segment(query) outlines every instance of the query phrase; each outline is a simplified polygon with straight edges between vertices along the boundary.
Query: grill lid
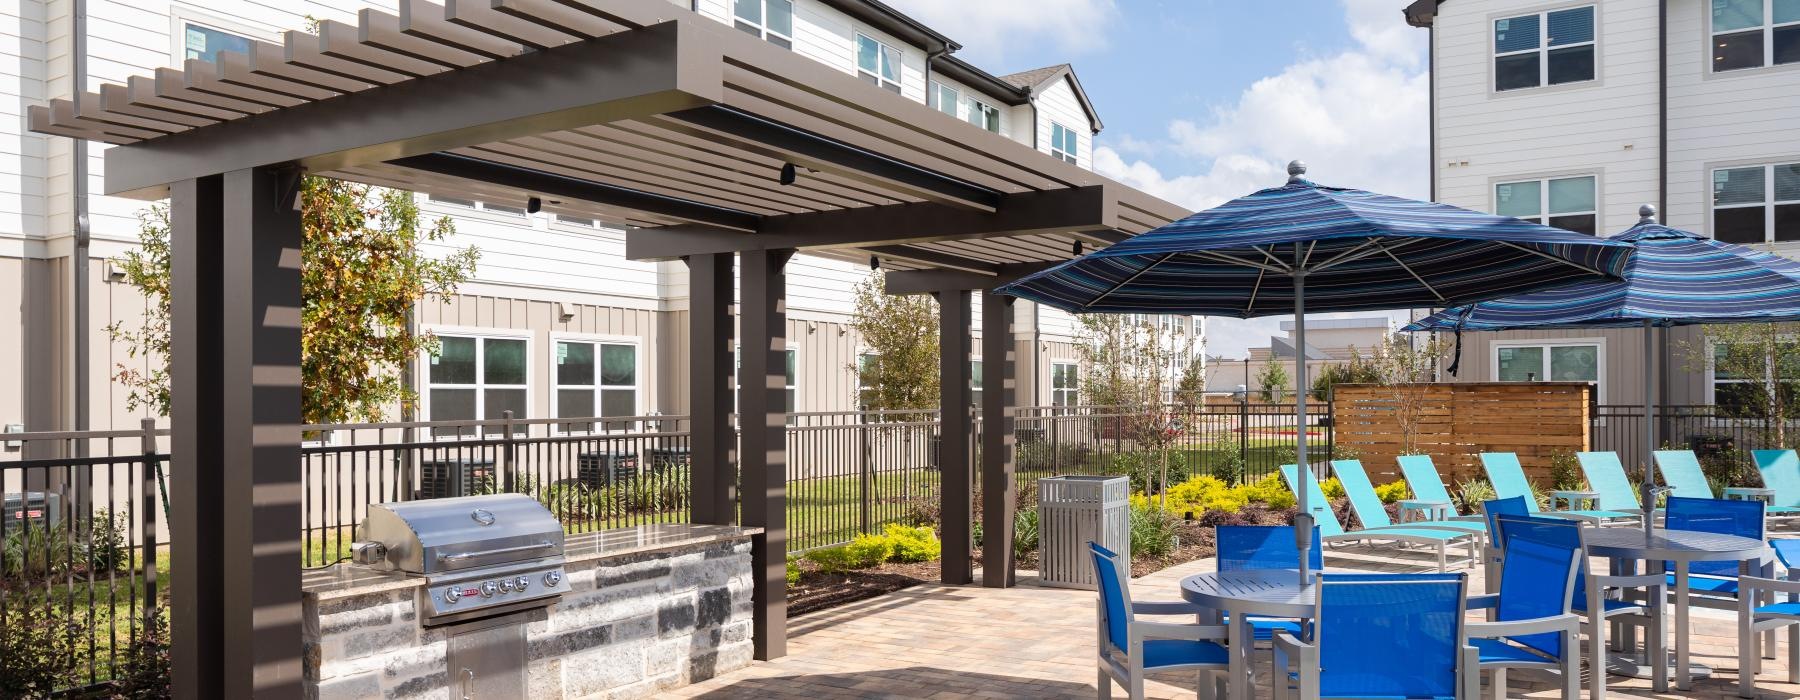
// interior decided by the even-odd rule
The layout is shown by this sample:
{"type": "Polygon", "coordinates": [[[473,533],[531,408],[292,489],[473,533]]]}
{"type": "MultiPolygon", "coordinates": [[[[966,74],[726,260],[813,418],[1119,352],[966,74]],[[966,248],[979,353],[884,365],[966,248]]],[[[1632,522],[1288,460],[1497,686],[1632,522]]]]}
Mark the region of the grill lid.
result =
{"type": "Polygon", "coordinates": [[[382,543],[386,548],[385,556],[371,564],[374,568],[428,574],[504,564],[562,555],[564,538],[561,525],[541,503],[525,494],[497,494],[371,505],[362,526],[362,539],[382,543]]]}

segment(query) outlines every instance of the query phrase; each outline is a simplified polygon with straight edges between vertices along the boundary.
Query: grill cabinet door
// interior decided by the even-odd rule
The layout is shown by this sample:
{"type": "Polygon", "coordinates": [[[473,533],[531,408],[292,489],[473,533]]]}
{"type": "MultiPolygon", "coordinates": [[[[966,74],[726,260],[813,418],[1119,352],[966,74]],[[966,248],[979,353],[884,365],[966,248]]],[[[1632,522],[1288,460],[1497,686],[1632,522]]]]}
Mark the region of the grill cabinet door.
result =
{"type": "Polygon", "coordinates": [[[482,628],[478,625],[471,629],[452,633],[448,639],[449,697],[455,700],[512,700],[527,697],[526,642],[526,623],[521,622],[482,628]]]}

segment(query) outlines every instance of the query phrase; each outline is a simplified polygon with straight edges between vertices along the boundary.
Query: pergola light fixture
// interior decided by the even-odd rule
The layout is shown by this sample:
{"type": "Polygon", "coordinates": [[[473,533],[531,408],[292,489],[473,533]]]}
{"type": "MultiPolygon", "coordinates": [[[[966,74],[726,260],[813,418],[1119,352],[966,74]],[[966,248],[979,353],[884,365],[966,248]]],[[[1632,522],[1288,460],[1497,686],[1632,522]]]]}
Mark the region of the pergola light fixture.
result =
{"type": "Polygon", "coordinates": [[[783,165],[780,171],[779,180],[780,184],[785,186],[794,184],[797,176],[797,167],[791,162],[783,165]]]}
{"type": "Polygon", "coordinates": [[[543,207],[543,202],[539,197],[533,196],[528,198],[526,206],[527,213],[532,214],[540,213],[543,207]]]}

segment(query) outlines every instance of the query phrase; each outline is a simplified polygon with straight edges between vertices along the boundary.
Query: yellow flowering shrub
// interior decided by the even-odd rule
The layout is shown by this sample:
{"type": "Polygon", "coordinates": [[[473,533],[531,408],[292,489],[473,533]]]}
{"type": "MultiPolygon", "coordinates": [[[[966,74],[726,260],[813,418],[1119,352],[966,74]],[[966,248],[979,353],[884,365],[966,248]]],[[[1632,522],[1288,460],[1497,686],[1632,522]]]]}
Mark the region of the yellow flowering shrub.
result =
{"type": "Polygon", "coordinates": [[[1340,481],[1335,477],[1326,480],[1320,484],[1323,493],[1327,499],[1334,500],[1346,497],[1346,492],[1340,481]]]}
{"type": "Polygon", "coordinates": [[[1383,503],[1392,503],[1409,498],[1411,494],[1406,482],[1402,479],[1375,487],[1375,492],[1383,503]]]}

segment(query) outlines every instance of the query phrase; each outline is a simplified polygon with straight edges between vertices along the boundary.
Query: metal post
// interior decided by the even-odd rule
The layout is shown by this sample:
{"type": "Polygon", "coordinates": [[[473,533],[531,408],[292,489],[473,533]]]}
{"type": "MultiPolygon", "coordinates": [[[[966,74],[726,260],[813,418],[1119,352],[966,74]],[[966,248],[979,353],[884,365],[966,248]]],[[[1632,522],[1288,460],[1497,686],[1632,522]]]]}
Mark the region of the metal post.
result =
{"type": "Polygon", "coordinates": [[[786,389],[786,349],[785,266],[793,250],[759,250],[741,252],[742,334],[739,409],[741,434],[742,524],[764,529],[752,539],[753,592],[753,654],[758,661],[786,656],[786,470],[787,464],[786,389]]]}
{"type": "Polygon", "coordinates": [[[946,290],[936,294],[940,309],[940,421],[941,527],[943,539],[941,577],[946,584],[965,584],[972,581],[972,501],[973,479],[971,465],[971,344],[970,340],[971,298],[969,290],[946,290]]]}
{"type": "Polygon", "coordinates": [[[733,255],[728,253],[689,256],[684,258],[689,270],[689,340],[690,376],[692,521],[704,524],[731,524],[736,521],[732,489],[735,483],[732,455],[736,440],[729,419],[733,394],[730,380],[733,322],[730,312],[733,288],[733,255]]]}
{"type": "Polygon", "coordinates": [[[1643,510],[1642,517],[1647,541],[1654,529],[1653,517],[1660,491],[1656,487],[1656,467],[1654,457],[1655,443],[1654,392],[1654,361],[1653,327],[1651,320],[1644,320],[1643,325],[1643,378],[1642,390],[1644,394],[1644,448],[1641,456],[1644,466],[1644,480],[1640,499],[1643,510]]]}
{"type": "Polygon", "coordinates": [[[1014,478],[1016,469],[1014,449],[1015,445],[1017,380],[1015,375],[1017,344],[1013,342],[1014,298],[984,291],[982,295],[984,386],[981,409],[984,422],[982,436],[983,528],[983,586],[988,587],[1009,587],[1015,584],[1015,563],[1012,556],[1016,492],[1014,478]]]}
{"type": "Polygon", "coordinates": [[[515,465],[515,458],[514,415],[512,410],[504,410],[502,416],[502,420],[504,433],[500,466],[502,483],[501,488],[502,493],[512,493],[516,492],[515,465]]]}
{"type": "MultiPolygon", "coordinates": [[[[1296,268],[1292,275],[1295,299],[1296,394],[1296,471],[1305,470],[1315,479],[1307,452],[1306,405],[1307,370],[1305,358],[1304,284],[1305,272],[1300,266],[1299,248],[1296,244],[1296,268]]],[[[1295,519],[1295,539],[1300,553],[1298,565],[1301,586],[1311,585],[1311,577],[1309,552],[1312,542],[1313,518],[1311,514],[1308,495],[1311,489],[1296,484],[1295,490],[1298,495],[1298,512],[1295,519]]]]}
{"type": "Polygon", "coordinates": [[[155,617],[160,614],[157,603],[157,562],[156,475],[159,469],[160,456],[156,450],[155,418],[143,418],[140,423],[143,464],[138,497],[140,505],[138,516],[139,537],[143,553],[141,559],[145,601],[143,626],[146,630],[154,627],[155,617]]]}
{"type": "Polygon", "coordinates": [[[1248,445],[1248,433],[1249,413],[1248,409],[1249,397],[1249,387],[1247,383],[1239,401],[1240,464],[1242,474],[1240,478],[1244,483],[1249,483],[1248,445]]]}

